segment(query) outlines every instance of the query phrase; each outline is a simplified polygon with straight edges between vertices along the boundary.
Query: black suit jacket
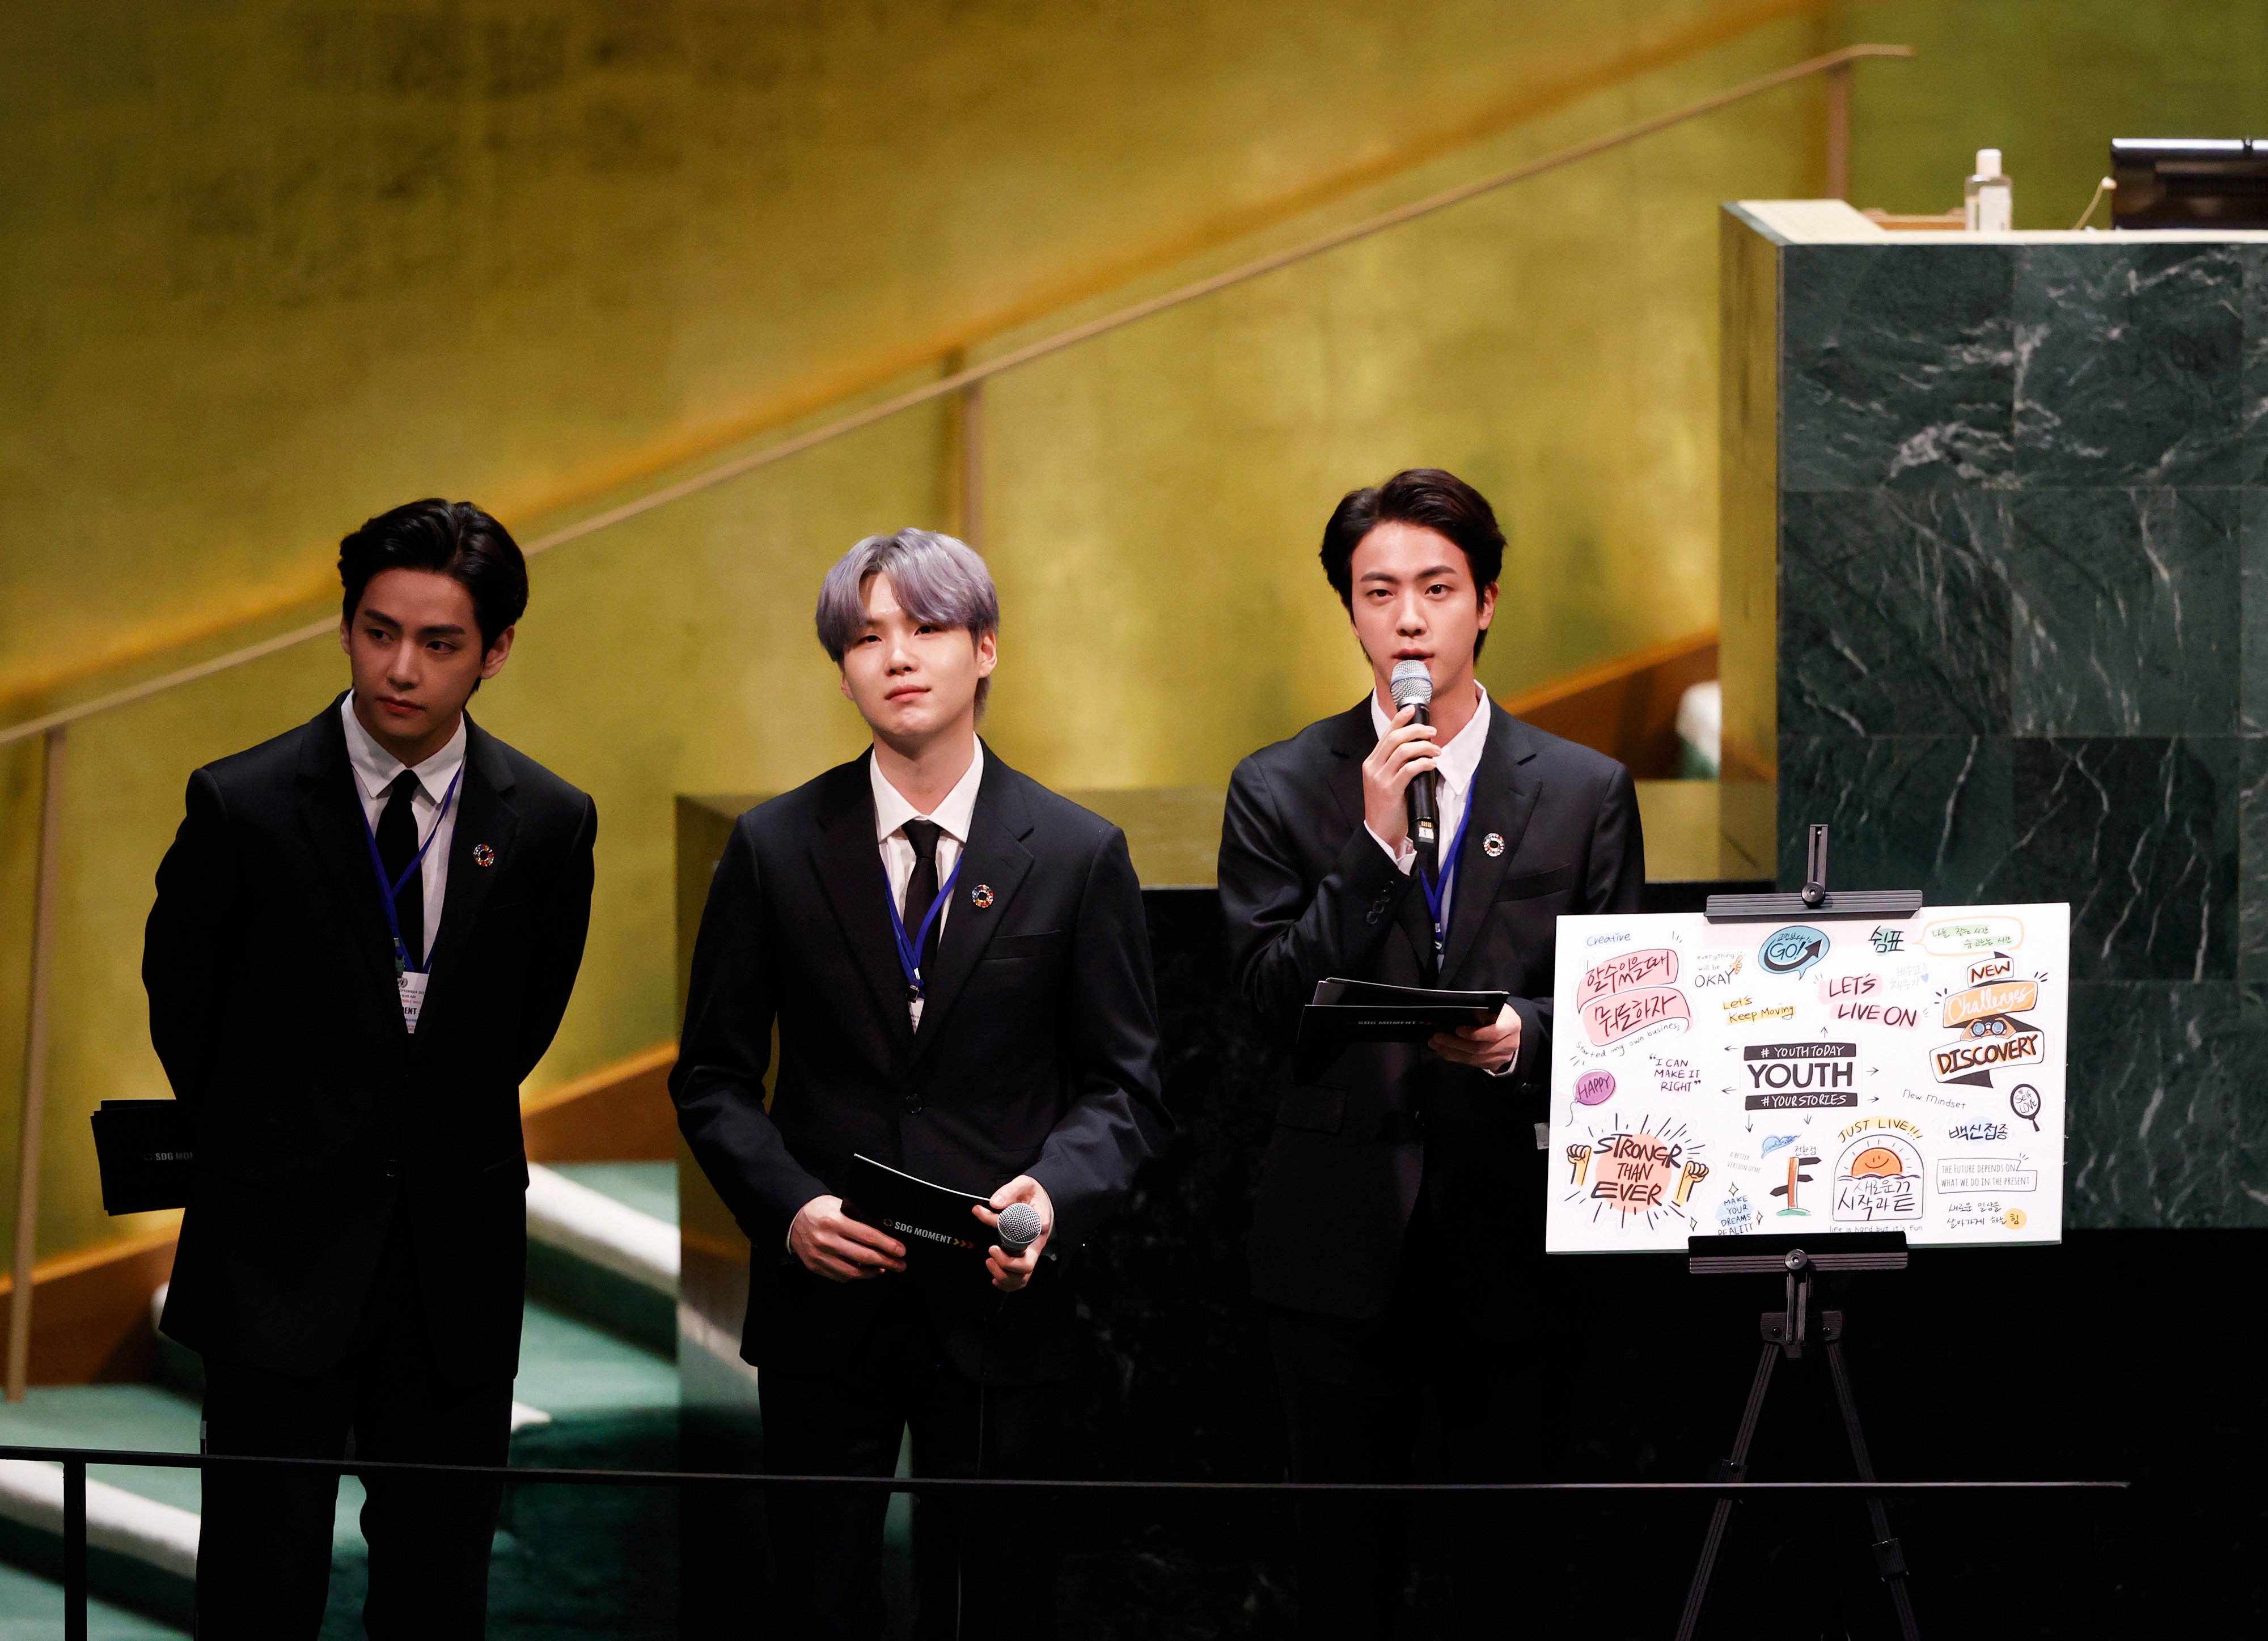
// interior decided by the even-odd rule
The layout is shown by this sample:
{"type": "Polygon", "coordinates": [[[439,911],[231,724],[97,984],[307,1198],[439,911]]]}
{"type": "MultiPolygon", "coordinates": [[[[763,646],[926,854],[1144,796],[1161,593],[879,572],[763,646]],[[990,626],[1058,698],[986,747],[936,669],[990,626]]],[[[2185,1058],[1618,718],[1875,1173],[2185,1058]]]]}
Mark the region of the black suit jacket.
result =
{"type": "Polygon", "coordinates": [[[184,821],[159,868],[143,958],[153,1042],[175,1093],[194,1112],[196,1169],[161,1326],[180,1343],[220,1359],[304,1376],[335,1367],[348,1349],[396,1212],[405,1215],[427,1324],[444,1372],[467,1384],[510,1378],[516,1372],[524,1281],[526,1167],[517,1091],[556,1032],[580,962],[593,887],[593,800],[468,721],[442,919],[431,947],[429,989],[415,1037],[403,1029],[387,935],[336,701],[306,725],[193,774],[184,821]]]}
{"type": "Polygon", "coordinates": [[[895,952],[866,756],[742,815],[717,867],[696,946],[680,1056],[670,1080],[685,1138],[754,1247],[742,1355],[760,1366],[801,1373],[828,1371],[858,1347],[889,1305],[912,1302],[896,1275],[841,1285],[810,1272],[784,1247],[792,1218],[814,1196],[842,1194],[854,1152],[959,1189],[987,1195],[1023,1173],[1044,1185],[1057,1212],[1051,1245],[1062,1256],[1013,1297],[976,1284],[965,1301],[921,1293],[961,1372],[991,1383],[1047,1383],[1075,1371],[1078,1341],[1064,1265],[1130,1187],[1138,1165],[1160,1152],[1171,1123],[1161,1101],[1154,985],[1138,886],[1122,831],[1010,769],[989,748],[918,1034],[909,1025],[905,982],[895,952]],[[764,1096],[776,1022],[779,1059],[774,1094],[764,1096]]]}
{"type": "Polygon", "coordinates": [[[1526,725],[1494,706],[1475,779],[1440,974],[1431,974],[1430,924],[1416,879],[1399,872],[1364,825],[1360,765],[1377,741],[1367,701],[1244,759],[1231,779],[1218,878],[1241,992],[1286,1042],[1318,982],[1333,976],[1509,992],[1521,1020],[1521,1049],[1507,1078],[1445,1062],[1418,1044],[1356,1044],[1282,1094],[1264,1163],[1249,1251],[1254,1294],[1264,1303],[1344,1319],[1378,1316],[1391,1299],[1404,1233],[1422,1193],[1445,1232],[1445,1257],[1469,1261],[1476,1298],[1488,1294],[1510,1241],[1541,1240],[1542,1200],[1527,1201],[1550,1066],[1556,920],[1561,915],[1637,910],[1644,882],[1643,848],[1633,783],[1619,762],[1526,725]]]}

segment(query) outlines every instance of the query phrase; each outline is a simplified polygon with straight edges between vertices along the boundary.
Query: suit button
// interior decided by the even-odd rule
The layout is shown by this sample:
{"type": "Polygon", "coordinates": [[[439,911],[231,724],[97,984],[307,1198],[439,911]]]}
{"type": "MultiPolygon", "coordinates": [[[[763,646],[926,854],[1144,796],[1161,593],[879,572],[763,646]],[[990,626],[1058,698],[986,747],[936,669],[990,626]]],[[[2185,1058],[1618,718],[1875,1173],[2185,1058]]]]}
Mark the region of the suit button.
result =
{"type": "Polygon", "coordinates": [[[909,1094],[904,1097],[903,1104],[905,1111],[911,1115],[918,1114],[924,1109],[924,1102],[918,1094],[909,1094]]]}
{"type": "Polygon", "coordinates": [[[401,1178],[401,1170],[398,1159],[387,1159],[383,1165],[383,1177],[390,1181],[401,1178]]]}

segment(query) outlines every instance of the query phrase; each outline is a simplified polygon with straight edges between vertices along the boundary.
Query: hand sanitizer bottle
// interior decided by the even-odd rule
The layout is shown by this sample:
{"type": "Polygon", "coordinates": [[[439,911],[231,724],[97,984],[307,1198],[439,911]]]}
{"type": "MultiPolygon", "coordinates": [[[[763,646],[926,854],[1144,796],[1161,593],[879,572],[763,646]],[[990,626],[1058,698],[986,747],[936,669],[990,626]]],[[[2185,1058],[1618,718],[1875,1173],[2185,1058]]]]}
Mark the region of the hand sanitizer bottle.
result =
{"type": "Polygon", "coordinates": [[[2002,156],[1999,149],[1985,148],[1976,151],[1976,173],[1967,179],[1964,190],[1965,226],[1969,232],[2007,232],[2013,229],[2012,181],[2001,172],[2002,156]]]}

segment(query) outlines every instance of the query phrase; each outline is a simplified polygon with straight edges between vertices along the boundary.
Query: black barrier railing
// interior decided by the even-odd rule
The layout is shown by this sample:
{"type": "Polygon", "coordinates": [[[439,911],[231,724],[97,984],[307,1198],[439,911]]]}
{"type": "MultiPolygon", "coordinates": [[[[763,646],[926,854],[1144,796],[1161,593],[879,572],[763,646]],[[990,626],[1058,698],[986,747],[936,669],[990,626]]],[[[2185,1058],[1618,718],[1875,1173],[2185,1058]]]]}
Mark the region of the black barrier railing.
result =
{"type": "Polygon", "coordinates": [[[263,1468],[313,1469],[343,1475],[390,1473],[492,1477],[517,1484],[631,1487],[811,1486],[905,1493],[1029,1490],[1152,1495],[1399,1496],[1432,1498],[1533,1494],[1736,1496],[1802,1493],[1890,1494],[2122,1491],[2132,1484],[2117,1480],[1777,1481],[1492,1483],[1340,1483],[873,1476],[467,1465],[10,1445],[0,1445],[0,1460],[56,1462],[63,1475],[63,1575],[65,1641],[88,1641],[88,1465],[144,1468],[263,1468]]]}

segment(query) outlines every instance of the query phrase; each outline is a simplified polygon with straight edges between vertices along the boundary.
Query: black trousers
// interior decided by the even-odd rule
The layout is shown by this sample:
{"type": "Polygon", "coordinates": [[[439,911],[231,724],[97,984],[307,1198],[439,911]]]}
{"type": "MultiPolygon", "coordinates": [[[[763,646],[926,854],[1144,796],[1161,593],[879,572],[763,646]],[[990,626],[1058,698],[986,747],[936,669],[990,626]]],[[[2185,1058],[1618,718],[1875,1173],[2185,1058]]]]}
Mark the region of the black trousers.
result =
{"type": "MultiPolygon", "coordinates": [[[[1506,1250],[1489,1300],[1457,1277],[1442,1252],[1449,1238],[1421,1200],[1407,1235],[1395,1296],[1383,1316],[1358,1321],[1277,1309],[1268,1313],[1270,1345],[1285,1409],[1292,1480],[1307,1482],[1491,1482],[1565,1480],[1553,1389],[1554,1341],[1565,1336],[1540,1250],[1506,1250]]],[[[1420,1512],[1389,1498],[1304,1498],[1298,1506],[1300,1636],[1383,1641],[1395,1636],[1410,1564],[1410,1538],[1415,1524],[1447,1571],[1439,1634],[1506,1638],[1544,1634],[1554,1555],[1551,1506],[1539,1502],[1466,1498],[1430,1503],[1420,1512]]]]}
{"type": "MultiPolygon", "coordinates": [[[[910,1430],[914,1475],[1042,1477],[1057,1471],[1070,1395],[1066,1386],[979,1387],[949,1360],[911,1290],[895,1296],[888,1321],[857,1358],[825,1376],[763,1372],[759,1387],[768,1468],[775,1474],[892,1475],[907,1431],[910,1430]]],[[[1022,1494],[916,1496],[912,1509],[913,1636],[916,1641],[1010,1636],[1040,1641],[1050,1634],[1049,1513],[1044,1500],[1022,1494]]],[[[768,1634],[800,1640],[872,1641],[885,1627],[880,1568],[887,1493],[775,1487],[767,1499],[776,1552],[775,1615],[768,1634]]]]}
{"type": "MultiPolygon", "coordinates": [[[[435,1359],[418,1301],[406,1233],[397,1220],[353,1346],[338,1369],[308,1379],[206,1358],[205,1450],[210,1453],[321,1458],[356,1457],[372,1460],[503,1465],[508,1458],[512,1381],[463,1386],[448,1381],[435,1359]]],[[[313,1641],[320,1628],[330,1571],[337,1476],[313,1471],[217,1468],[205,1472],[196,1585],[196,1634],[205,1641],[313,1641]]],[[[459,1641],[484,1635],[489,1556],[501,1499],[501,1483],[483,1479],[430,1479],[372,1473],[361,1521],[371,1559],[364,1623],[373,1641],[459,1641]]]]}

